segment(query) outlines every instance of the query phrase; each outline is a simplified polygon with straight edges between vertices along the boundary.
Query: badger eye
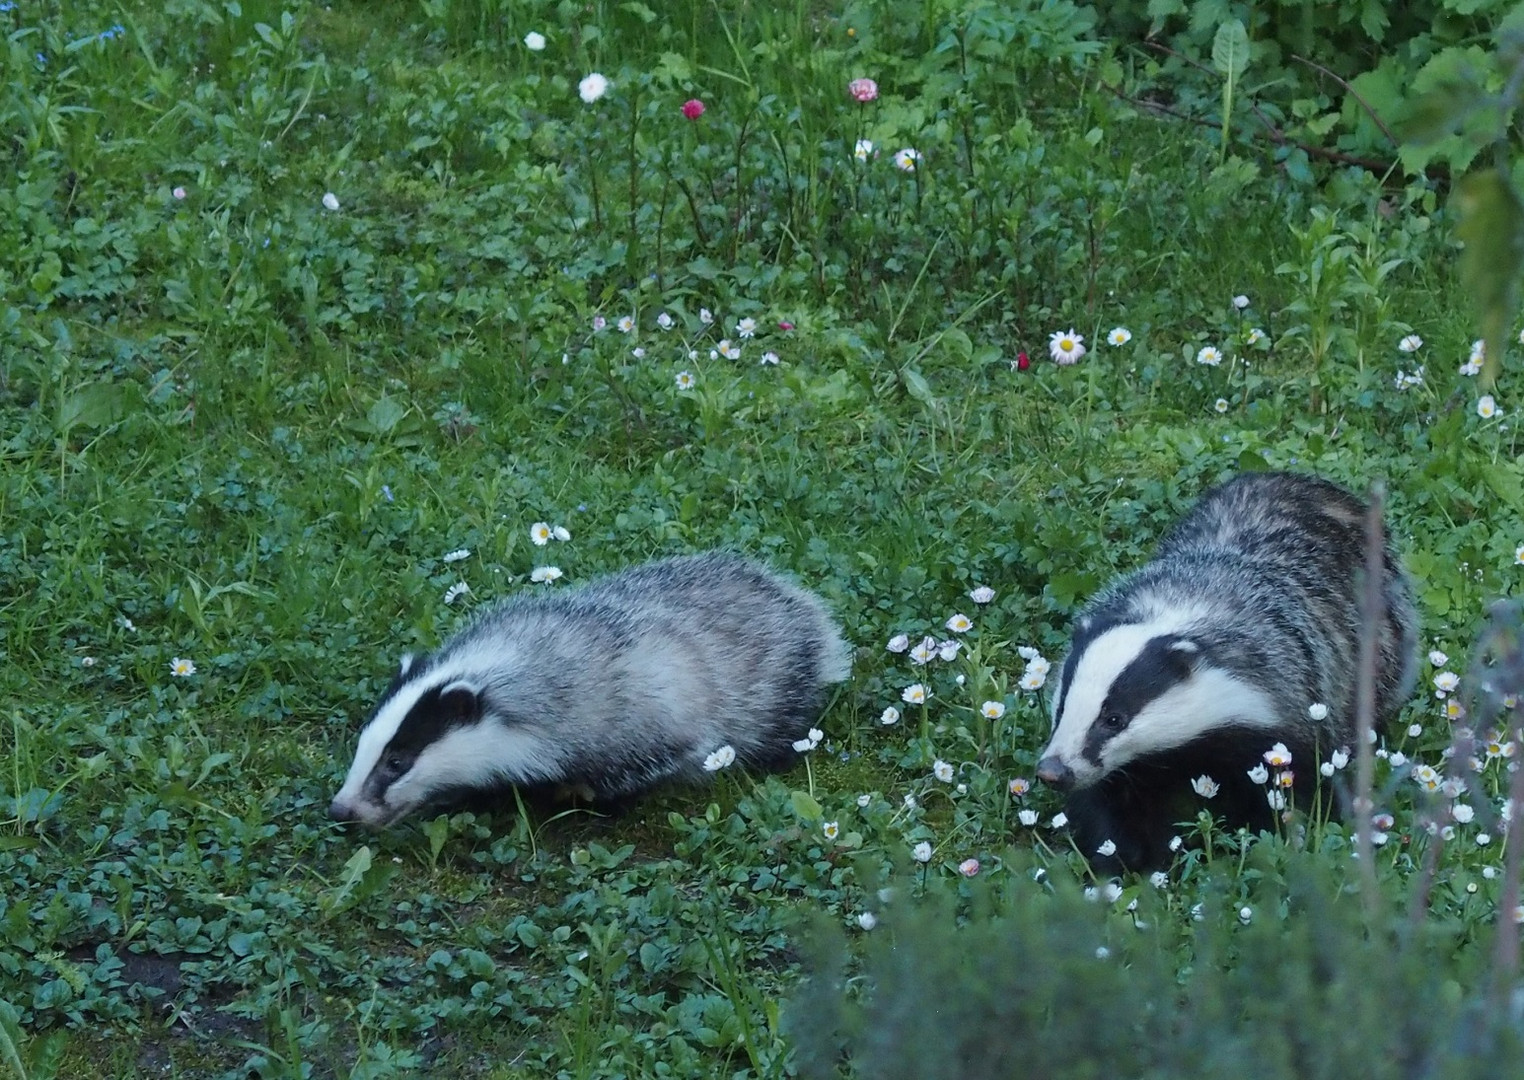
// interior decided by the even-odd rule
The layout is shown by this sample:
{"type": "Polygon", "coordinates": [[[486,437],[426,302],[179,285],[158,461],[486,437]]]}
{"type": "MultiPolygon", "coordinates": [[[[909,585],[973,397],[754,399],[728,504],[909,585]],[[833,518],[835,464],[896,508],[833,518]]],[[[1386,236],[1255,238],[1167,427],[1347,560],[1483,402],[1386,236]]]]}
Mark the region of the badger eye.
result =
{"type": "Polygon", "coordinates": [[[1102,727],[1109,731],[1113,732],[1120,731],[1125,725],[1125,719],[1120,713],[1108,713],[1101,720],[1102,727]]]}
{"type": "Polygon", "coordinates": [[[389,773],[400,774],[406,771],[407,763],[403,755],[396,753],[391,753],[386,756],[384,760],[384,766],[389,773]]]}

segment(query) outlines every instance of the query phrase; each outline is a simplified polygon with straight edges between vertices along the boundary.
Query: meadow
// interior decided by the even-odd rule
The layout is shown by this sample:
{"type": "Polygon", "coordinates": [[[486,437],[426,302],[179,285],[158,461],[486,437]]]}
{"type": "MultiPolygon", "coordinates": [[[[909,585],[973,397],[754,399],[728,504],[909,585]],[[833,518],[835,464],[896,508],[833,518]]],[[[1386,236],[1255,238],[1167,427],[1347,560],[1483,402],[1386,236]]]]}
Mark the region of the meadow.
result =
{"type": "MultiPolygon", "coordinates": [[[[1210,1060],[1179,1016],[1136,1012],[1210,975],[1218,1022],[1241,1023],[1250,981],[1296,1005],[1329,1045],[1342,1024],[1386,1027],[1399,998],[1419,1035],[1474,1010],[1518,961],[1503,807],[1515,750],[1504,718],[1468,715],[1467,676],[1493,600],[1519,596],[1524,569],[1524,475],[1509,372],[1485,385],[1443,176],[1310,153],[1254,126],[1252,96],[1224,102],[1208,57],[1182,70],[1069,1],[796,3],[172,0],[155,4],[0,3],[7,166],[0,174],[0,1072],[22,1077],[759,1076],[846,1074],[826,1023],[863,1031],[873,1017],[843,1012],[876,990],[892,1027],[858,1075],[931,1075],[963,1037],[947,1001],[1028,1011],[991,1076],[1042,1048],[1049,1076],[1111,1009],[1120,1037],[1171,1020],[1172,1054],[1124,1075],[1242,1074],[1244,1043],[1210,1060]],[[1055,820],[1062,801],[1032,778],[1073,610],[1100,585],[1138,563],[1203,488],[1242,469],[1309,469],[1360,490],[1384,481],[1390,528],[1414,578],[1423,622],[1420,687],[1375,757],[1378,846],[1358,867],[1348,826],[1313,815],[1259,839],[1214,830],[1208,802],[1167,874],[1095,881],[1055,820]],[[720,547],[761,557],[824,596],[856,649],[853,675],[822,718],[823,741],[777,777],[722,770],[711,788],[665,790],[619,817],[534,811],[442,816],[367,834],[327,820],[359,727],[404,653],[434,647],[477,607],[520,590],[558,589],[649,558],[720,547]],[[1391,988],[1347,1015],[1290,975],[1347,950],[1365,965],[1329,985],[1391,988]],[[1483,742],[1464,779],[1446,760],[1463,718],[1483,742]],[[1115,978],[1077,1006],[1063,989],[1115,978]]],[[[1519,671],[1506,614],[1485,658],[1506,690],[1519,671]]],[[[1345,1076],[1374,1052],[1355,1041],[1322,1063],[1345,1076]]],[[[1321,1075],[1290,1050],[1263,1075],[1321,1075]]]]}

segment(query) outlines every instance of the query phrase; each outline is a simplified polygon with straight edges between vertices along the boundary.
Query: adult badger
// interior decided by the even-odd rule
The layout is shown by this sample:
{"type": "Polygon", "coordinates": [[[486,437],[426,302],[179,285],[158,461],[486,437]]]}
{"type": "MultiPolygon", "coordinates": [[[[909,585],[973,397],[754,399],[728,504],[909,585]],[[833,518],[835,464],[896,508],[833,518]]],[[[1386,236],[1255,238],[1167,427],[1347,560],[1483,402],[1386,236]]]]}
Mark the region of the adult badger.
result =
{"type": "Polygon", "coordinates": [[[727,553],[711,553],[647,563],[566,592],[520,595],[482,613],[431,657],[403,656],[396,678],[362,731],[347,779],[330,807],[330,817],[381,828],[416,811],[505,795],[511,787],[578,791],[597,800],[616,803],[669,779],[702,779],[707,758],[728,746],[742,766],[771,770],[789,764],[826,703],[828,685],[848,678],[851,653],[819,598],[752,561],[727,553]]]}
{"type": "MultiPolygon", "coordinates": [[[[1220,788],[1208,807],[1231,824],[1265,829],[1274,821],[1267,788],[1247,775],[1278,741],[1290,751],[1295,793],[1304,801],[1316,786],[1319,762],[1355,742],[1356,685],[1367,504],[1346,490],[1314,476],[1272,472],[1240,475],[1207,492],[1162,541],[1152,561],[1103,590],[1080,614],[1053,705],[1054,733],[1036,768],[1039,779],[1069,792],[1066,810],[1075,840],[1097,870],[1144,869],[1166,864],[1175,823],[1195,816],[1192,779],[1208,775],[1220,788]]],[[[1416,665],[1417,618],[1406,579],[1389,544],[1385,550],[1378,635],[1375,722],[1380,731],[1412,691],[1416,665]]]]}

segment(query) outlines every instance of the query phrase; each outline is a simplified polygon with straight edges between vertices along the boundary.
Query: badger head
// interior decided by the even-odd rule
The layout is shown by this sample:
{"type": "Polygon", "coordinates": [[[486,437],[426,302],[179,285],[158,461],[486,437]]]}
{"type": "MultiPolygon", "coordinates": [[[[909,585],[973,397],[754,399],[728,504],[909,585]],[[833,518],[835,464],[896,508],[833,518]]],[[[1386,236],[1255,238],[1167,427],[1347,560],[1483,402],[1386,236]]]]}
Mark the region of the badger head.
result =
{"type": "Polygon", "coordinates": [[[1053,708],[1054,730],[1037,766],[1037,777],[1059,788],[1085,788],[1143,758],[1182,747],[1230,728],[1269,727],[1277,721],[1273,703],[1264,692],[1213,663],[1201,640],[1155,621],[1098,626],[1082,623],[1073,650],[1065,662],[1053,708]]]}
{"type": "Polygon", "coordinates": [[[426,806],[444,804],[474,792],[487,791],[513,783],[555,779],[553,760],[542,738],[527,725],[518,725],[493,702],[493,691],[488,681],[457,663],[432,664],[407,654],[402,658],[396,678],[360,734],[356,753],[344,784],[330,806],[330,817],[339,822],[357,822],[373,827],[387,826],[426,806]]]}

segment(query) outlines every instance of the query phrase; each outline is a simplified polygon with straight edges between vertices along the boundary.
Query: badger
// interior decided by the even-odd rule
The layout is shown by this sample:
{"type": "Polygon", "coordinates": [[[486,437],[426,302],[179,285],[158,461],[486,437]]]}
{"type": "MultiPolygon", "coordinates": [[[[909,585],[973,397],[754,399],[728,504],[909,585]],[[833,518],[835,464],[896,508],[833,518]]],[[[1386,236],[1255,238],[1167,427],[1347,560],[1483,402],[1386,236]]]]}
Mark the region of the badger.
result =
{"type": "Polygon", "coordinates": [[[849,677],[851,653],[820,598],[753,561],[728,553],[714,552],[646,563],[569,591],[516,596],[484,611],[431,656],[403,655],[396,676],[361,732],[353,763],[329,810],[332,819],[383,828],[423,809],[494,801],[516,788],[533,796],[569,790],[614,807],[667,780],[702,780],[707,769],[732,760],[749,769],[775,770],[792,762],[827,703],[828,687],[849,677]]]}
{"type": "MultiPolygon", "coordinates": [[[[1279,742],[1291,758],[1292,797],[1303,807],[1316,786],[1320,762],[1355,743],[1357,666],[1367,504],[1345,489],[1315,476],[1273,472],[1240,475],[1208,491],[1163,539],[1151,561],[1102,590],[1079,614],[1052,706],[1053,734],[1035,770],[1039,779],[1067,793],[1066,811],[1074,840],[1096,870],[1149,869],[1167,865],[1176,822],[1193,818],[1201,803],[1192,782],[1205,775],[1218,789],[1206,806],[1233,827],[1268,828],[1274,823],[1271,789],[1249,774],[1279,742]]],[[[1408,581],[1389,542],[1383,554],[1374,720],[1381,731],[1412,692],[1417,663],[1417,617],[1408,581]]]]}

